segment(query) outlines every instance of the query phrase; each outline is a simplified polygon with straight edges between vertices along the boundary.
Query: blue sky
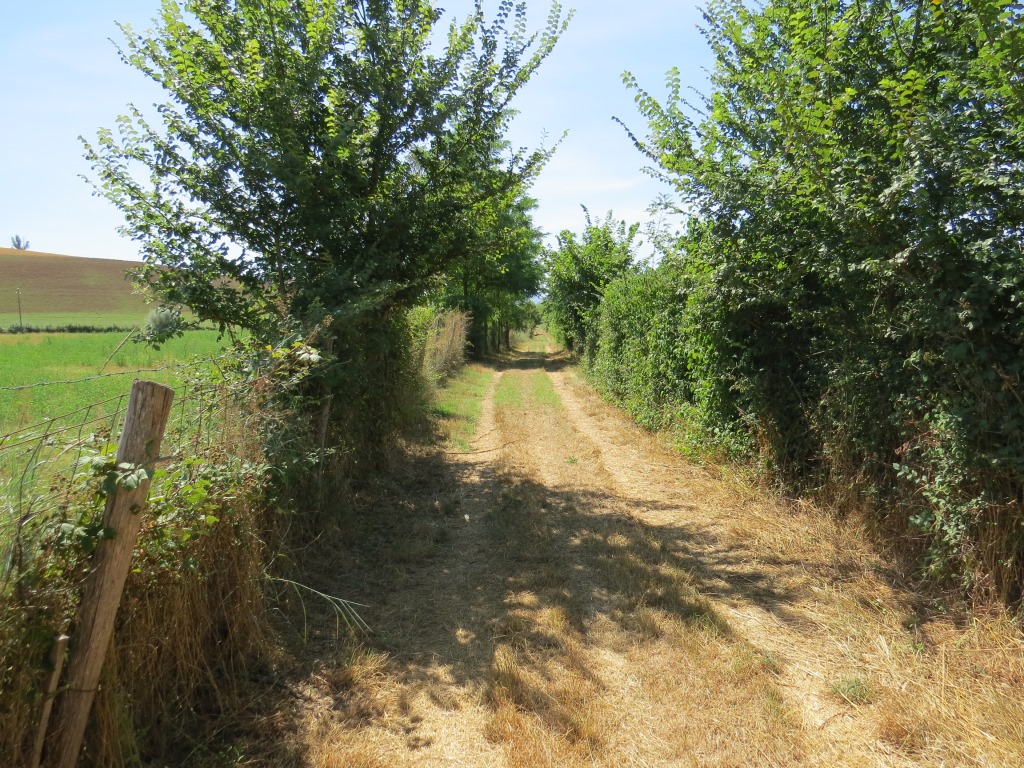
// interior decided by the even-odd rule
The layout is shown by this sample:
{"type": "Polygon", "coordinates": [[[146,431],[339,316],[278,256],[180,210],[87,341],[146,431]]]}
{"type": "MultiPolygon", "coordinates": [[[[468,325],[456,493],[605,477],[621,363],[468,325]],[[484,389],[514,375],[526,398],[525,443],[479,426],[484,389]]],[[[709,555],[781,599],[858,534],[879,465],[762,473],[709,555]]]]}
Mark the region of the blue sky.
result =
{"type": "MultiPolygon", "coordinates": [[[[160,89],[120,61],[110,39],[120,39],[115,21],[146,29],[159,6],[157,0],[51,0],[37,3],[6,3],[0,14],[0,96],[5,110],[0,122],[0,245],[7,246],[15,233],[30,241],[33,250],[106,258],[136,259],[136,245],[116,233],[121,214],[79,177],[90,172],[77,137],[93,138],[99,127],[110,126],[130,101],[141,106],[164,100],[160,89]]],[[[547,233],[583,228],[582,203],[597,217],[609,210],[629,221],[646,221],[646,207],[666,188],[641,173],[645,162],[612,116],[620,117],[637,132],[645,127],[620,76],[629,68],[652,93],[661,94],[665,72],[674,65],[681,70],[684,83],[706,92],[710,53],[696,26],[701,21],[698,3],[687,0],[575,0],[576,14],[561,42],[514,104],[520,112],[510,135],[513,145],[538,146],[545,131],[551,140],[567,129],[570,133],[531,191],[540,203],[534,219],[547,233]]],[[[532,0],[528,3],[531,28],[539,28],[546,18],[548,3],[532,0]]],[[[439,0],[438,5],[460,18],[468,12],[470,0],[439,0]]],[[[496,1],[486,0],[485,7],[492,10],[496,1]]]]}

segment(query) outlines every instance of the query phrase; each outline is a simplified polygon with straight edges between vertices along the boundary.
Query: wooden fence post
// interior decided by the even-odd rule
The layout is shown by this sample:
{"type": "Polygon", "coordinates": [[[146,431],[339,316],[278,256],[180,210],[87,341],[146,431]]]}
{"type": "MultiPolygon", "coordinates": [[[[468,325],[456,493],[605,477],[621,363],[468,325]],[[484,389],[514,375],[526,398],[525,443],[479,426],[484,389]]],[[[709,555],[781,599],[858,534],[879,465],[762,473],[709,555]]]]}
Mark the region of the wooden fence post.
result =
{"type": "Polygon", "coordinates": [[[51,670],[44,688],[44,699],[32,757],[29,768],[39,768],[41,760],[51,712],[64,663],[66,650],[70,639],[67,635],[62,634],[57,637],[51,650],[50,660],[51,664],[51,670]]]}
{"type": "MultiPolygon", "coordinates": [[[[325,487],[326,452],[328,439],[333,395],[330,386],[325,384],[318,431],[319,451],[317,477],[317,511],[322,513],[324,509],[325,487]]],[[[326,354],[332,354],[334,341],[333,336],[325,339],[323,347],[326,354]]]]}
{"type": "MultiPolygon", "coordinates": [[[[52,739],[49,745],[46,765],[56,768],[75,768],[104,661],[114,630],[116,614],[130,566],[131,557],[142,522],[141,514],[147,499],[150,483],[147,477],[134,488],[119,488],[107,498],[103,526],[113,531],[113,538],[100,541],[94,554],[93,567],[86,580],[68,664],[68,677],[58,701],[52,739]]],[[[145,465],[149,468],[158,456],[174,393],[172,389],[153,382],[136,380],[132,388],[116,459],[118,464],[145,465]]]]}

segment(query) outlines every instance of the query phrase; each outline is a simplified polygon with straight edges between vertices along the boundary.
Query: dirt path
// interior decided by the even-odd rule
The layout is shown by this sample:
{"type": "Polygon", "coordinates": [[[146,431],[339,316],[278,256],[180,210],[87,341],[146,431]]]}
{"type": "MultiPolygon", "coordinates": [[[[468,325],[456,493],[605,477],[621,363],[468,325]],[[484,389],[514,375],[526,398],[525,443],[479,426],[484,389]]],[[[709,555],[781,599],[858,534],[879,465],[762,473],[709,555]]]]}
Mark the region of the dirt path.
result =
{"type": "Polygon", "coordinates": [[[471,451],[453,451],[410,468],[386,497],[389,510],[356,537],[373,543],[347,553],[322,587],[369,606],[362,613],[376,632],[356,650],[326,652],[285,730],[297,730],[302,764],[320,766],[904,766],[941,764],[939,735],[919,732],[914,712],[900,710],[889,670],[919,641],[904,619],[914,613],[908,598],[887,584],[885,569],[856,538],[816,514],[780,506],[671,454],[600,399],[558,357],[535,351],[511,356],[491,373],[471,451]]]}
{"type": "MultiPolygon", "coordinates": [[[[684,519],[691,535],[705,545],[690,554],[695,561],[692,571],[700,583],[700,592],[725,619],[734,634],[773,662],[776,682],[804,732],[818,732],[814,748],[806,755],[808,763],[826,765],[849,764],[914,765],[912,761],[879,744],[875,729],[862,723],[854,710],[830,689],[841,671],[833,665],[832,638],[814,621],[814,595],[806,562],[780,557],[782,547],[764,548],[757,535],[765,520],[744,513],[744,502],[697,468],[657,449],[643,434],[566,373],[560,371],[549,374],[571,422],[593,445],[598,463],[606,469],[615,494],[631,501],[630,512],[640,521],[655,528],[675,525],[684,519]],[[766,560],[775,567],[764,568],[766,560]]],[[[798,536],[807,532],[785,526],[798,536]]]]}

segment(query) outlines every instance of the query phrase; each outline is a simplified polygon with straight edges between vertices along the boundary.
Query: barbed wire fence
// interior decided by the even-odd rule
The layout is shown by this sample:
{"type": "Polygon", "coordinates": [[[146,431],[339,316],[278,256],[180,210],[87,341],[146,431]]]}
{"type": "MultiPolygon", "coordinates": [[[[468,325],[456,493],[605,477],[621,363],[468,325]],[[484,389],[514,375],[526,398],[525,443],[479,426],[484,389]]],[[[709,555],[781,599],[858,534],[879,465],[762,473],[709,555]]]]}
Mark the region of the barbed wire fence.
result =
{"type": "Polygon", "coordinates": [[[175,369],[175,396],[167,428],[151,495],[160,493],[160,482],[174,470],[177,484],[187,482],[189,472],[201,470],[189,460],[245,443],[249,424],[238,404],[237,392],[215,373],[227,355],[192,362],[1,388],[0,393],[49,388],[76,388],[104,378],[123,377],[123,392],[11,429],[0,428],[0,656],[7,660],[0,670],[0,719],[5,720],[4,736],[0,736],[0,753],[24,756],[31,752],[24,736],[39,727],[42,711],[50,706],[45,688],[47,646],[73,627],[79,592],[87,574],[90,550],[108,533],[103,530],[102,480],[112,466],[133,380],[175,369]]]}
{"type": "MultiPolygon", "coordinates": [[[[136,738],[132,724],[153,722],[177,705],[187,712],[195,692],[218,663],[227,669],[268,640],[260,618],[268,589],[309,588],[296,581],[270,575],[271,554],[292,524],[289,511],[263,492],[280,482],[300,494],[313,496],[307,473],[329,453],[315,442],[309,415],[320,390],[305,384],[308,371],[320,361],[302,341],[248,359],[228,353],[202,360],[0,388],[0,410],[23,422],[41,403],[72,402],[61,412],[6,428],[0,414],[0,660],[0,751],[15,765],[38,766],[49,710],[60,682],[59,663],[78,629],[79,603],[91,569],[91,555],[112,532],[104,530],[104,499],[110,479],[118,485],[117,445],[128,408],[132,380],[172,371],[175,394],[163,439],[154,476],[121,612],[126,615],[111,646],[115,679],[97,694],[102,734],[90,733],[93,763],[103,765],[117,760],[111,751],[136,738]],[[120,378],[125,382],[116,394],[67,400],[59,394],[120,378]]],[[[346,626],[367,631],[353,603],[311,590],[328,601],[346,626]]],[[[465,348],[464,332],[449,340],[443,323],[431,332],[429,344],[449,347],[461,358],[465,348]]],[[[349,362],[333,359],[316,370],[322,374],[349,362]]]]}

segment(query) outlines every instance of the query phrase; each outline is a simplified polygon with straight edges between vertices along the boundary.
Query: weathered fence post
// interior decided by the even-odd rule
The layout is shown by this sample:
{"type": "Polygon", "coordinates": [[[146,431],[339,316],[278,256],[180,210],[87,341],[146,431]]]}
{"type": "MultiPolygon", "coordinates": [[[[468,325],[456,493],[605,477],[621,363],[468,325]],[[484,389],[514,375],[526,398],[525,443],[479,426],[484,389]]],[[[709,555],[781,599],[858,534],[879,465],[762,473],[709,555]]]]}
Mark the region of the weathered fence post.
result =
{"type": "MultiPolygon", "coordinates": [[[[147,499],[150,483],[147,477],[134,488],[118,488],[108,497],[104,515],[104,526],[113,532],[113,538],[100,541],[95,551],[92,568],[86,581],[69,659],[67,680],[59,699],[46,765],[55,768],[72,768],[76,765],[104,661],[114,630],[116,614],[130,566],[130,561],[142,522],[141,513],[147,499]]],[[[132,388],[116,459],[119,464],[151,466],[158,456],[174,393],[172,389],[153,382],[136,380],[132,388]]]]}
{"type": "Polygon", "coordinates": [[[44,699],[35,743],[30,768],[38,768],[40,764],[53,703],[64,663],[65,652],[70,638],[66,635],[62,634],[57,637],[51,650],[50,660],[51,670],[44,688],[44,699]]]}
{"type": "MultiPolygon", "coordinates": [[[[329,384],[324,384],[324,396],[320,415],[318,435],[319,443],[319,451],[317,477],[317,511],[322,513],[324,509],[325,487],[326,456],[333,396],[332,390],[329,384]]],[[[323,346],[325,353],[329,355],[333,352],[334,337],[327,337],[324,342],[323,346]]]]}

